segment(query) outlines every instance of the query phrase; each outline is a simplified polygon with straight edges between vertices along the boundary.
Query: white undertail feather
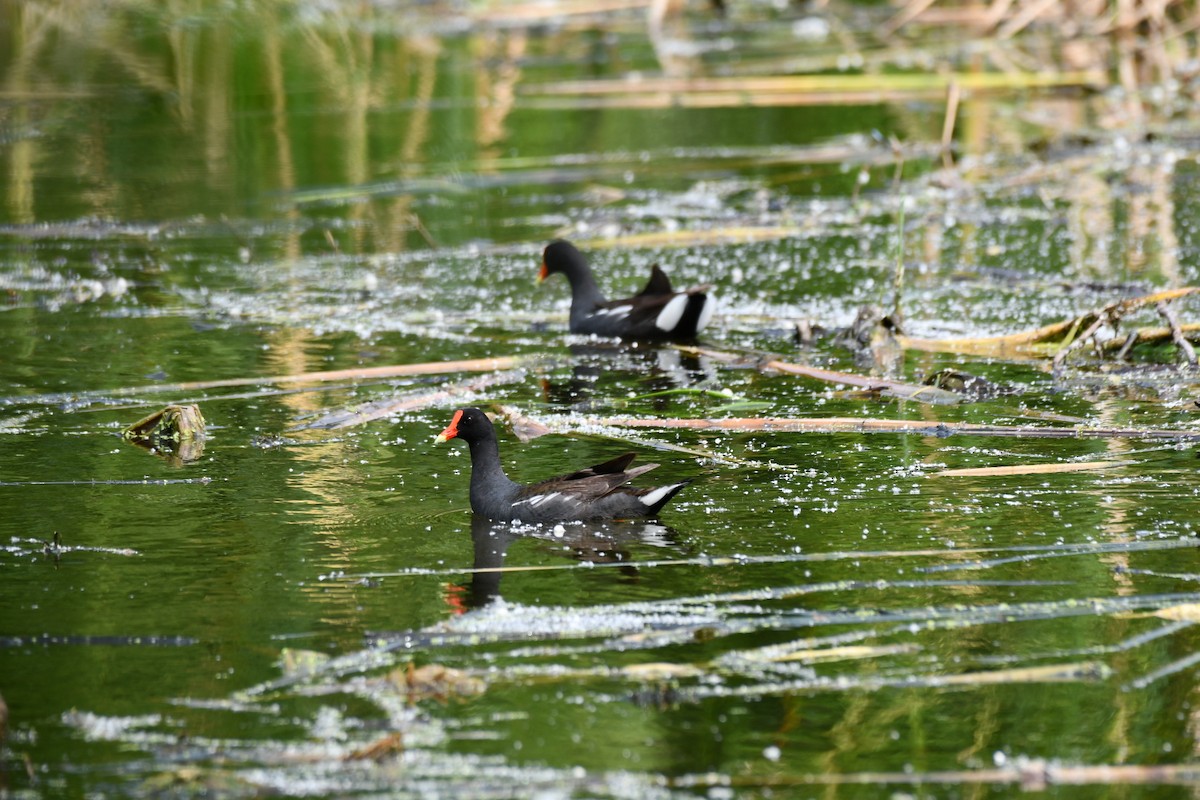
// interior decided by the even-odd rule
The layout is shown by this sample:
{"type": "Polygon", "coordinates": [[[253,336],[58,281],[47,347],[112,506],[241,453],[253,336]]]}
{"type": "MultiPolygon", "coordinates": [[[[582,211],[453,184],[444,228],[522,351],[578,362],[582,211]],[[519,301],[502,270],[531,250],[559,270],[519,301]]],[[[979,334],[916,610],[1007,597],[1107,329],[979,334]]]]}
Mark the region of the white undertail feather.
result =
{"type": "Polygon", "coordinates": [[[683,485],[682,483],[679,483],[657,488],[638,498],[645,506],[652,507],[663,500],[670,493],[683,485]]]}
{"type": "Polygon", "coordinates": [[[715,298],[710,295],[704,295],[704,304],[701,310],[698,318],[696,327],[697,331],[701,330],[707,326],[711,319],[715,310],[716,304],[715,298]]]}
{"type": "Polygon", "coordinates": [[[687,306],[688,296],[683,293],[672,298],[664,307],[656,319],[655,326],[662,331],[669,332],[676,328],[687,306]]]}

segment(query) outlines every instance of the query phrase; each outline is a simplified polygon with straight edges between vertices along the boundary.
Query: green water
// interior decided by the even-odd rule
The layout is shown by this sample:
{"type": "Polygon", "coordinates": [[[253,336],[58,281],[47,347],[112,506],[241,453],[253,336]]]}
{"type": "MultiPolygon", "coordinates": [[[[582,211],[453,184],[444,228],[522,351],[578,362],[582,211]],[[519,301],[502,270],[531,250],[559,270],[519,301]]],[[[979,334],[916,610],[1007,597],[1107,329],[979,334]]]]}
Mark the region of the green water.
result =
{"type": "MultiPolygon", "coordinates": [[[[558,235],[586,241],[604,288],[632,292],[657,260],[678,284],[710,282],[723,304],[704,344],[865,374],[870,366],[830,342],[802,348],[791,334],[798,319],[845,326],[864,302],[890,302],[899,197],[905,197],[906,327],[916,337],[1001,334],[1046,324],[1129,294],[1200,282],[1195,153],[1171,141],[1083,152],[1094,166],[1036,191],[1015,178],[1032,160],[952,189],[930,178],[937,163],[915,148],[894,190],[887,138],[921,145],[941,135],[939,104],[690,109],[561,108],[533,101],[528,90],[550,82],[658,69],[638,14],[563,26],[467,25],[425,9],[356,8],[351,15],[269,3],[220,14],[201,4],[171,10],[10,4],[0,10],[0,690],[10,714],[0,753],[0,797],[252,794],[525,797],[535,794],[608,797],[1022,794],[1016,781],[983,777],[1024,757],[1081,767],[1191,764],[1197,747],[1194,544],[1200,499],[1194,445],[1132,437],[1051,439],[934,435],[938,422],[1195,429],[1195,377],[1173,370],[1171,354],[1138,354],[1134,373],[1081,361],[1057,378],[1042,364],[909,352],[897,375],[911,382],[950,366],[1017,388],[1018,394],[948,407],[852,394],[809,380],[652,347],[622,347],[565,336],[566,282],[535,283],[543,243],[558,235]],[[658,522],[509,530],[471,520],[466,449],[433,441],[459,402],[565,423],[588,417],[843,417],[924,420],[928,434],[635,431],[551,435],[523,444],[501,423],[501,447],[511,475],[526,482],[637,450],[657,483],[694,479],[658,522]],[[270,384],[154,392],[162,384],[513,355],[542,359],[484,389],[339,431],[299,427],[325,412],[460,383],[463,373],[292,388],[270,384]],[[167,402],[198,402],[211,429],[200,458],[183,464],[122,441],[120,429],[167,402]],[[456,698],[454,682],[404,698],[381,677],[410,663],[460,669],[480,685],[456,698]],[[937,477],[941,469],[1109,461],[1121,463],[1082,472],[937,477]],[[729,230],[722,241],[602,245],[607,236],[729,230]],[[347,659],[304,680],[280,670],[287,648],[347,659]],[[403,746],[362,756],[396,732],[403,746]],[[787,229],[756,242],[745,229],[787,229]]],[[[751,5],[708,36],[739,44],[704,56],[714,73],[791,53],[795,12],[751,5]]],[[[979,100],[962,113],[997,126],[1042,102],[1036,96],[979,100]]],[[[1131,777],[1103,791],[1136,796],[1131,777]]]]}

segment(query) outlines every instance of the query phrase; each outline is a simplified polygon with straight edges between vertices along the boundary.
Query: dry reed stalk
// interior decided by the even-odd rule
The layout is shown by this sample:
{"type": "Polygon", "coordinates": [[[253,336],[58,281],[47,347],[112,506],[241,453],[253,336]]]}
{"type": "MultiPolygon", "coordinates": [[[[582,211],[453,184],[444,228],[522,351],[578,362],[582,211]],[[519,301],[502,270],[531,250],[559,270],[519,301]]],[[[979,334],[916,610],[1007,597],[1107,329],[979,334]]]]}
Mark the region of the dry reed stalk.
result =
{"type": "MultiPolygon", "coordinates": [[[[1189,296],[1200,292],[1200,287],[1188,286],[1117,301],[1074,318],[1054,323],[1032,330],[994,337],[974,337],[955,339],[934,340],[905,336],[897,337],[902,347],[930,352],[948,352],[1009,358],[1017,357],[1040,358],[1053,354],[1059,364],[1067,351],[1080,345],[1107,323],[1112,323],[1139,309],[1156,306],[1160,303],[1189,296]]],[[[1113,345],[1106,343],[1099,345],[1103,351],[1115,350],[1121,347],[1121,341],[1113,345]]],[[[1180,331],[1196,331],[1200,326],[1180,325],[1180,331]]],[[[1160,329],[1147,329],[1157,336],[1160,329]]],[[[1144,341],[1151,341],[1154,337],[1148,336],[1144,341]]]]}
{"type": "MultiPolygon", "coordinates": [[[[1170,327],[1155,327],[1153,328],[1140,328],[1132,332],[1124,339],[1112,339],[1105,341],[1102,345],[1102,350],[1107,353],[1116,352],[1118,360],[1123,358],[1131,348],[1138,345],[1155,344],[1163,344],[1174,339],[1175,333],[1170,327]]],[[[1179,325],[1179,330],[1185,337],[1189,334],[1196,338],[1200,338],[1200,323],[1187,323],[1179,325]]]]}
{"type": "Polygon", "coordinates": [[[192,392],[213,389],[272,384],[307,384],[337,381],[358,381],[459,372],[482,372],[506,370],[531,365],[541,360],[543,356],[517,356],[381,366],[269,376],[245,377],[202,381],[156,384],[72,393],[62,393],[10,398],[28,404],[64,402],[68,400],[76,402],[90,398],[135,396],[155,394],[192,392]]]}
{"type": "Polygon", "coordinates": [[[1113,326],[1119,318],[1104,310],[1094,315],[1094,318],[1082,334],[1077,334],[1078,326],[1072,326],[1066,340],[1059,348],[1053,357],[1053,365],[1056,370],[1064,363],[1067,355],[1092,340],[1093,336],[1104,326],[1113,326]]]}
{"type": "Polygon", "coordinates": [[[1197,356],[1191,344],[1187,339],[1175,311],[1167,301],[1156,303],[1156,308],[1160,314],[1168,323],[1173,341],[1183,354],[1189,366],[1197,367],[1197,356]]]}
{"type": "Polygon", "coordinates": [[[941,139],[941,151],[944,167],[948,169],[953,167],[954,162],[952,150],[953,136],[956,125],[958,111],[961,92],[959,82],[951,81],[947,90],[946,108],[941,139]]]}
{"type": "Polygon", "coordinates": [[[933,4],[936,0],[911,0],[901,8],[901,10],[885,23],[880,32],[883,38],[889,38],[899,29],[921,15],[933,4]]]}
{"type": "Polygon", "coordinates": [[[1059,0],[1034,0],[1011,17],[998,29],[996,34],[999,39],[1009,39],[1033,23],[1040,17],[1052,10],[1056,10],[1059,4],[1059,0]]]}
{"type": "Polygon", "coordinates": [[[590,249],[620,247],[682,247],[731,243],[766,241],[789,238],[798,235],[800,228],[795,226],[745,227],[734,227],[695,229],[625,234],[599,239],[579,239],[575,242],[590,249]]]}
{"type": "Polygon", "coordinates": [[[928,477],[1004,477],[1102,470],[1131,465],[1136,462],[1125,460],[1123,461],[1101,461],[1014,465],[987,467],[948,469],[928,474],[928,477]]]}
{"type": "Polygon", "coordinates": [[[504,4],[484,4],[471,15],[476,19],[493,23],[500,22],[525,22],[531,24],[540,24],[549,19],[559,19],[569,16],[580,16],[603,15],[626,11],[639,11],[647,9],[651,6],[653,0],[571,0],[551,3],[533,2],[508,5],[504,4]]]}
{"type": "Polygon", "coordinates": [[[929,73],[758,76],[756,77],[660,78],[573,80],[531,85],[523,92],[528,96],[572,96],[576,97],[626,95],[637,97],[663,95],[678,98],[693,95],[737,96],[745,98],[762,97],[777,94],[826,97],[846,93],[889,93],[899,96],[908,96],[915,92],[945,93],[951,83],[956,83],[966,92],[1000,91],[1063,86],[1093,86],[1097,78],[1087,71],[1046,74],[1026,73],[1004,74],[979,72],[929,73]]]}
{"type": "MultiPolygon", "coordinates": [[[[1053,0],[995,0],[983,5],[975,4],[964,7],[931,4],[928,0],[909,0],[882,29],[886,37],[907,26],[972,28],[981,35],[994,31],[994,40],[1012,49],[1012,41],[1033,35],[1032,29],[1040,25],[1054,46],[1035,48],[1039,53],[1053,52],[1055,56],[1025,54],[1035,62],[1026,68],[1029,72],[1061,72],[1064,63],[1078,63],[1078,57],[1084,50],[1092,54],[1092,60],[1116,73],[1118,83],[1128,91],[1137,93],[1142,86],[1161,83],[1174,79],[1179,68],[1195,58],[1194,47],[1181,40],[1195,32],[1200,20],[1195,0],[1078,0],[1069,4],[1053,0]]],[[[1140,120],[1140,101],[1127,109],[1134,121],[1140,120]]]]}
{"type": "Polygon", "coordinates": [[[501,384],[514,382],[524,376],[524,370],[498,371],[457,383],[446,384],[433,391],[411,393],[399,398],[393,398],[368,404],[357,409],[328,412],[315,420],[296,425],[294,430],[317,429],[338,430],[363,424],[400,413],[424,408],[465,394],[469,394],[501,384]]]}
{"type": "MultiPolygon", "coordinates": [[[[927,403],[946,405],[961,403],[963,396],[935,387],[824,369],[767,358],[752,362],[760,370],[781,372],[808,378],[831,384],[852,386],[902,399],[909,399],[927,403]]],[[[679,346],[680,351],[727,363],[747,362],[747,357],[740,354],[699,347],[679,346]]]]}
{"type": "MultiPolygon", "coordinates": [[[[974,770],[882,772],[824,772],[820,773],[752,775],[714,778],[710,775],[680,776],[666,780],[670,787],[694,790],[708,786],[767,789],[771,788],[852,785],[880,786],[897,785],[905,786],[956,785],[981,787],[1016,785],[1025,791],[1045,792],[1049,786],[1200,786],[1200,765],[1192,763],[1153,765],[1072,765],[1038,759],[1020,759],[1004,766],[974,770]]],[[[1077,666],[1088,669],[1089,661],[1077,666]]]]}
{"type": "Polygon", "coordinates": [[[847,417],[809,418],[738,418],[716,419],[684,418],[632,418],[606,417],[581,421],[582,425],[599,425],[615,427],[676,429],[748,432],[837,433],[898,433],[940,437],[952,435],[993,436],[1050,439],[1075,438],[1134,438],[1183,441],[1200,440],[1200,431],[1142,428],[1106,428],[1082,426],[1069,427],[992,425],[961,422],[933,422],[922,420],[905,420],[847,417]]]}

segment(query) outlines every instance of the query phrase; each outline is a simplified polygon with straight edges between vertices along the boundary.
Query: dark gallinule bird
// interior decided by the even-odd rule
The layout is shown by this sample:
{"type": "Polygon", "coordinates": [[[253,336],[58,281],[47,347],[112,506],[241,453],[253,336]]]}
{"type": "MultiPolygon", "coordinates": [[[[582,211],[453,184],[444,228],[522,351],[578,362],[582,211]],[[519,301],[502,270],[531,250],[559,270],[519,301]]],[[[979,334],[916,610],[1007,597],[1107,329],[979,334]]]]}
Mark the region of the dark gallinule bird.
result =
{"type": "Polygon", "coordinates": [[[501,464],[496,433],[491,420],[477,407],[456,410],[449,425],[436,439],[440,442],[459,437],[468,442],[471,459],[470,503],[475,513],[494,520],[539,523],[585,520],[642,518],[655,516],[689,481],[651,488],[633,488],[625,484],[660,465],[648,464],[625,470],[635,457],[635,453],[628,453],[604,463],[569,474],[530,485],[522,485],[508,479],[501,464]]]}
{"type": "Polygon", "coordinates": [[[656,263],[651,269],[651,278],[641,293],[627,299],[608,301],[597,287],[591,269],[582,253],[566,240],[555,240],[544,249],[539,281],[554,273],[564,273],[571,284],[572,294],[569,329],[573,333],[618,337],[626,339],[693,339],[709,322],[715,308],[715,301],[705,285],[677,292],[672,287],[669,279],[656,263]]]}

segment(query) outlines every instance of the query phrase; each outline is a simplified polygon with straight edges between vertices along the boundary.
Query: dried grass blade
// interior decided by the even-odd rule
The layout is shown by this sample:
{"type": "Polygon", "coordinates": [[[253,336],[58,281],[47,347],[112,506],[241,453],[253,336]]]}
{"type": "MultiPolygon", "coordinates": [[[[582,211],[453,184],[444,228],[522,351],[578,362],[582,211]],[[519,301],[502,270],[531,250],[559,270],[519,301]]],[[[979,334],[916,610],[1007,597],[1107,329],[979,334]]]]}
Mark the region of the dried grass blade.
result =
{"type": "Polygon", "coordinates": [[[982,787],[986,785],[1018,785],[1022,790],[1044,792],[1048,786],[1087,785],[1115,786],[1128,785],[1200,785],[1200,766],[1193,763],[1154,765],[1073,765],[1051,762],[1040,759],[1022,759],[1005,766],[975,770],[910,771],[900,772],[833,772],[730,777],[710,773],[680,776],[670,780],[671,787],[693,789],[712,787],[799,787],[849,785],[882,786],[892,785],[915,786],[960,784],[965,786],[982,787]]]}
{"type": "Polygon", "coordinates": [[[741,104],[777,97],[818,97],[827,102],[830,96],[850,93],[887,94],[893,96],[944,95],[951,83],[957,83],[965,92],[1002,91],[1047,87],[1096,85],[1098,75],[1090,72],[1010,73],[987,72],[927,73],[824,74],[686,78],[669,77],[641,77],[635,81],[624,78],[562,81],[524,86],[522,93],[527,96],[606,97],[627,101],[642,98],[688,103],[688,98],[720,99],[741,104]]]}
{"type": "Polygon", "coordinates": [[[192,478],[152,479],[148,478],[134,479],[102,479],[80,480],[40,480],[18,481],[0,481],[0,487],[41,486],[62,486],[85,487],[108,486],[124,486],[207,485],[214,480],[208,476],[192,478]]]}
{"type": "Polygon", "coordinates": [[[1072,326],[1072,334],[1067,342],[1057,350],[1053,357],[1053,364],[1056,370],[1060,367],[1069,353],[1083,346],[1106,324],[1113,325],[1116,319],[1106,308],[1096,315],[1082,335],[1074,336],[1076,326],[1072,326]]]}
{"type": "Polygon", "coordinates": [[[1053,341],[1068,333],[1076,320],[1068,320],[1028,331],[993,337],[966,337],[954,339],[930,339],[900,335],[896,337],[903,348],[928,352],[937,352],[989,356],[1000,358],[1029,357],[1041,357],[1045,356],[1046,342],[1053,341]]]}
{"type": "MultiPolygon", "coordinates": [[[[1171,327],[1145,327],[1131,331],[1127,338],[1115,338],[1107,340],[1101,345],[1104,352],[1109,353],[1116,352],[1118,358],[1122,357],[1122,351],[1126,352],[1136,346],[1150,344],[1163,344],[1175,339],[1176,333],[1171,327]]],[[[1190,334],[1193,338],[1200,338],[1200,323],[1185,323],[1179,325],[1179,332],[1186,337],[1190,334]]]]}
{"type": "Polygon", "coordinates": [[[1154,616],[1169,620],[1195,622],[1200,622],[1200,603],[1185,603],[1166,607],[1153,612],[1154,616]]]}
{"type": "MultiPolygon", "coordinates": [[[[1142,308],[1200,293],[1200,287],[1187,286],[1114,302],[1071,319],[1058,322],[1035,329],[997,337],[972,337],[936,340],[904,336],[897,337],[903,347],[928,352],[947,352],[1007,358],[1060,356],[1068,348],[1079,341],[1087,339],[1105,320],[1116,319],[1142,308]],[[1077,339],[1071,332],[1085,330],[1084,334],[1077,339]]],[[[1200,326],[1180,325],[1180,331],[1191,332],[1200,330],[1200,326]]],[[[1105,349],[1119,349],[1123,342],[1116,341],[1105,349]]]]}
{"type": "Polygon", "coordinates": [[[931,682],[936,685],[969,686],[1027,683],[1065,682],[1075,682],[1083,680],[1097,680],[1110,673],[1111,669],[1102,662],[1080,662],[1078,663],[1060,664],[966,673],[932,677],[931,682]]]}
{"type": "Polygon", "coordinates": [[[696,430],[723,430],[745,432],[860,433],[907,433],[930,436],[965,435],[1040,438],[1140,438],[1174,440],[1200,440],[1200,431],[1140,428],[1111,428],[989,425],[956,422],[932,423],[922,420],[895,420],[834,417],[822,418],[779,418],[775,417],[710,419],[692,418],[649,418],[607,417],[581,420],[579,424],[643,428],[682,428],[696,430]]]}
{"type": "Polygon", "coordinates": [[[35,403],[58,402],[68,399],[77,401],[88,398],[137,396],[149,394],[177,393],[268,384],[300,384],[336,381],[352,381],[458,372],[481,372],[505,370],[531,365],[541,360],[542,356],[515,356],[406,364],[301,373],[297,374],[234,378],[203,381],[156,384],[66,394],[62,393],[21,397],[1,398],[21,403],[35,403]]]}
{"type": "Polygon", "coordinates": [[[314,420],[294,426],[291,430],[321,429],[336,430],[355,426],[393,415],[426,407],[460,395],[472,393],[504,383],[511,383],[524,378],[525,370],[516,369],[491,373],[468,380],[445,385],[434,391],[411,393],[401,398],[390,398],[365,405],[353,410],[344,409],[328,413],[314,420]]]}
{"type": "Polygon", "coordinates": [[[1010,17],[1008,21],[997,30],[997,38],[1002,40],[1011,38],[1035,21],[1040,16],[1058,5],[1058,0],[1035,0],[1026,5],[1010,17]]]}
{"type": "Polygon", "coordinates": [[[754,469],[764,469],[787,472],[798,471],[799,468],[770,462],[757,461],[719,453],[703,448],[684,446],[672,443],[632,436],[620,430],[615,430],[601,422],[573,417],[566,418],[552,417],[535,418],[525,414],[513,406],[500,406],[499,411],[510,420],[514,433],[523,443],[548,434],[573,435],[587,434],[612,439],[633,445],[680,453],[709,461],[754,469]]]}
{"type": "MultiPolygon", "coordinates": [[[[963,401],[963,396],[934,387],[823,369],[771,359],[754,362],[760,370],[770,370],[809,378],[827,383],[852,386],[880,392],[889,396],[935,404],[948,405],[957,404],[963,401]]],[[[747,358],[740,354],[699,347],[678,347],[682,351],[728,363],[744,362],[747,358]]]]}
{"type": "Polygon", "coordinates": [[[952,148],[954,132],[956,125],[961,95],[960,83],[952,81],[948,87],[946,105],[946,110],[940,144],[942,152],[943,166],[948,169],[953,167],[953,157],[952,148]]]}
{"type": "Polygon", "coordinates": [[[878,391],[887,396],[939,405],[955,405],[964,401],[963,396],[937,387],[905,383],[888,379],[875,378],[817,368],[775,360],[764,362],[763,368],[800,376],[832,384],[845,384],[878,391]]]}
{"type": "Polygon", "coordinates": [[[1191,344],[1187,339],[1183,331],[1177,315],[1168,301],[1160,301],[1156,305],[1159,314],[1166,320],[1171,331],[1173,341],[1183,354],[1189,366],[1193,367],[1197,366],[1197,356],[1191,344]]]}
{"type": "Polygon", "coordinates": [[[1128,684],[1127,689],[1141,689],[1163,678],[1168,677],[1200,663],[1200,653],[1193,653],[1144,675],[1128,684]]]}
{"type": "Polygon", "coordinates": [[[933,4],[934,0],[910,0],[890,19],[886,22],[881,31],[881,36],[886,39],[891,37],[897,30],[918,17],[933,4]]]}
{"type": "MultiPolygon", "coordinates": [[[[690,558],[642,561],[637,564],[640,570],[679,566],[699,566],[709,568],[741,567],[765,564],[815,563],[883,559],[945,557],[948,552],[944,549],[926,549],[879,551],[846,551],[778,554],[765,556],[706,556],[690,558]]],[[[992,548],[962,548],[951,551],[955,557],[1004,553],[1041,554],[1048,556],[1089,556],[1107,553],[1124,553],[1182,549],[1193,550],[1200,546],[1200,538],[1184,537],[1179,539],[1073,545],[1044,545],[992,548]]],[[[358,573],[339,575],[338,580],[351,582],[392,578],[466,575],[495,573],[617,569],[627,569],[627,562],[575,562],[566,564],[496,567],[427,569],[414,567],[395,571],[358,573]]],[[[763,600],[764,589],[736,593],[726,593],[717,598],[724,601],[763,600]]],[[[781,599],[808,593],[809,589],[794,594],[791,589],[777,589],[767,592],[772,598],[781,599]]],[[[964,569],[986,566],[988,562],[973,562],[963,565],[964,569]]],[[[930,567],[921,567],[920,572],[948,571],[930,567]]],[[[713,602],[713,596],[705,596],[696,602],[713,602]]]]}
{"type": "Polygon", "coordinates": [[[1095,471],[1131,465],[1134,461],[1124,460],[1122,461],[1101,461],[1043,464],[1031,464],[987,467],[949,469],[934,473],[930,473],[927,477],[975,477],[1014,476],[1088,471],[1095,471]]]}
{"type": "Polygon", "coordinates": [[[700,667],[690,664],[664,662],[646,663],[629,665],[619,668],[619,674],[623,677],[643,682],[654,682],[699,677],[705,673],[700,667]]]}
{"type": "Polygon", "coordinates": [[[541,25],[548,20],[562,20],[567,16],[611,14],[617,12],[640,10],[647,8],[651,5],[651,0],[574,0],[570,2],[542,3],[486,4],[472,13],[473,18],[494,24],[502,23],[506,25],[521,23],[541,25]]]}
{"type": "Polygon", "coordinates": [[[825,648],[804,648],[778,655],[767,660],[774,662],[802,661],[808,663],[856,660],[918,653],[923,649],[917,644],[896,644],[875,646],[861,645],[849,645],[825,648]]]}
{"type": "Polygon", "coordinates": [[[765,227],[733,226],[733,227],[653,232],[619,235],[611,238],[580,240],[579,245],[592,249],[611,247],[679,247],[778,240],[796,236],[800,228],[789,226],[769,226],[765,227]]]}

